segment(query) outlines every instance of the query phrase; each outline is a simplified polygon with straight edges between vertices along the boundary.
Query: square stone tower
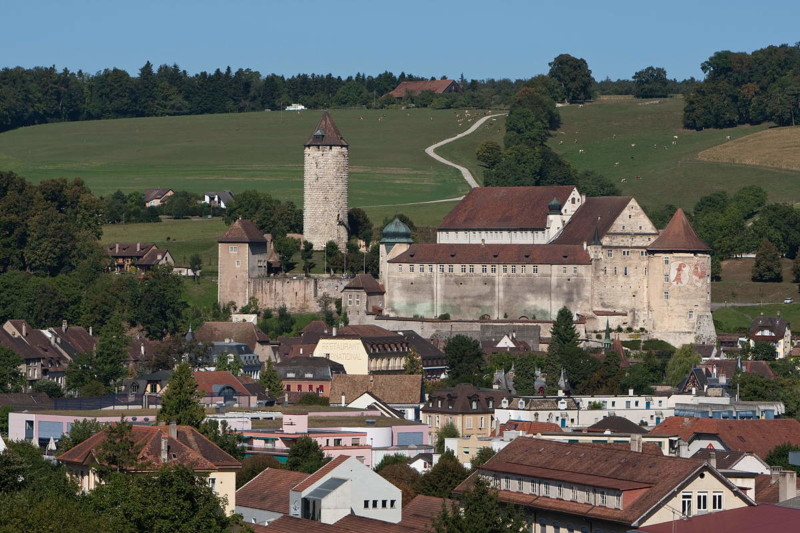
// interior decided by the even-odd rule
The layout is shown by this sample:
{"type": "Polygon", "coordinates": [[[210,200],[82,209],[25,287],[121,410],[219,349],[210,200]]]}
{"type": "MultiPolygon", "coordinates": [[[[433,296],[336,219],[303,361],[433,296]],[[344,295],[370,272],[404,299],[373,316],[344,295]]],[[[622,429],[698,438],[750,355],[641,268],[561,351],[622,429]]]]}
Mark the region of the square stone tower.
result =
{"type": "Polygon", "coordinates": [[[239,308],[247,304],[250,296],[249,287],[249,279],[267,274],[268,243],[266,238],[251,220],[239,219],[233,223],[225,234],[218,239],[218,301],[222,306],[232,301],[239,308]]]}
{"type": "Polygon", "coordinates": [[[304,173],[303,238],[312,243],[315,250],[323,250],[328,241],[334,241],[344,251],[348,235],[347,223],[348,203],[349,148],[329,114],[324,112],[315,130],[304,145],[304,173]]]}

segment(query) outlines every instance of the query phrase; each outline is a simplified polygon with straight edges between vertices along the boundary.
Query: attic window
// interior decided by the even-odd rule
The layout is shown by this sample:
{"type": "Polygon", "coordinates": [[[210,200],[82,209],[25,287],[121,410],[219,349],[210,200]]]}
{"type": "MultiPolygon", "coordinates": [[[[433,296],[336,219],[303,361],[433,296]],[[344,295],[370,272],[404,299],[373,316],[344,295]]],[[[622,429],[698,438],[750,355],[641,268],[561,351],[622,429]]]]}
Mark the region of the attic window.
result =
{"type": "Polygon", "coordinates": [[[456,253],[455,255],[455,251],[451,251],[450,253],[450,257],[455,257],[456,253]]]}

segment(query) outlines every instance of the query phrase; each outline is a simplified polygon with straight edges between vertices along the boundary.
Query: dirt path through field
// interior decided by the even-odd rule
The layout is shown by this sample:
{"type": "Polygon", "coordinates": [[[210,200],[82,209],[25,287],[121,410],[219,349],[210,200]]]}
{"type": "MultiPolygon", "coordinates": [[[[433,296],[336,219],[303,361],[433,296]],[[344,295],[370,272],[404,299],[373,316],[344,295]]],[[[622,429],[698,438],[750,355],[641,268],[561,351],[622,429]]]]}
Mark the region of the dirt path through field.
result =
{"type": "Polygon", "coordinates": [[[455,168],[460,171],[466,181],[471,188],[477,188],[479,186],[470,171],[466,168],[456,164],[442,157],[435,153],[435,149],[468,135],[477,130],[483,123],[492,118],[505,115],[505,113],[484,116],[477,121],[467,130],[457,135],[434,144],[425,149],[426,154],[438,161],[444,164],[455,168]]]}

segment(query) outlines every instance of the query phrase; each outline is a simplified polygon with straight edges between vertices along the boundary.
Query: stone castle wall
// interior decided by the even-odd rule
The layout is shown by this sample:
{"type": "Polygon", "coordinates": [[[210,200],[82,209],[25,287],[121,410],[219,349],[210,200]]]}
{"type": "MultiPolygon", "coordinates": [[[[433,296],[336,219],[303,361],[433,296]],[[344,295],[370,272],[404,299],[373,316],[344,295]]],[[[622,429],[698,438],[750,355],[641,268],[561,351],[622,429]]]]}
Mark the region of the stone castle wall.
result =
{"type": "Polygon", "coordinates": [[[348,183],[349,163],[348,148],[340,146],[306,146],[304,152],[304,182],[303,231],[304,239],[312,243],[315,250],[323,249],[328,241],[335,241],[343,251],[348,237],[346,228],[348,205],[348,183]]]}
{"type": "Polygon", "coordinates": [[[278,309],[281,305],[285,305],[290,313],[318,312],[320,310],[319,299],[325,294],[334,299],[340,298],[342,289],[351,280],[339,278],[291,278],[266,277],[262,278],[249,278],[248,283],[248,295],[257,298],[261,308],[278,309]]]}

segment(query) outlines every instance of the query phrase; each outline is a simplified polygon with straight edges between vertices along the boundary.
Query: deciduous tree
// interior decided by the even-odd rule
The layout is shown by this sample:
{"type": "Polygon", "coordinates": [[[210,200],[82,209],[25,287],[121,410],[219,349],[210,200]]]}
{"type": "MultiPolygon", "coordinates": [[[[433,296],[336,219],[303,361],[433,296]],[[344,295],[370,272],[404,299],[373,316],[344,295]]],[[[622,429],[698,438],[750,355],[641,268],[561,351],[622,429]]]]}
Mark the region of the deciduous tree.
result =
{"type": "Polygon", "coordinates": [[[484,480],[478,478],[472,488],[459,496],[458,502],[450,505],[444,504],[441,511],[432,524],[433,533],[503,533],[524,531],[528,527],[520,511],[511,505],[505,505],[499,502],[496,491],[490,488],[484,480]]]}
{"type": "Polygon", "coordinates": [[[311,474],[326,464],[329,460],[321,449],[316,441],[306,436],[297,439],[290,448],[286,465],[289,470],[303,472],[311,474]]]}
{"type": "Polygon", "coordinates": [[[756,253],[756,257],[753,265],[751,277],[752,281],[759,282],[781,282],[783,278],[779,251],[769,240],[764,240],[756,253]]]}
{"type": "Polygon", "coordinates": [[[563,97],[567,102],[581,102],[591,99],[591,89],[594,82],[591,71],[588,66],[587,62],[581,58],[576,58],[568,54],[561,54],[549,63],[550,69],[548,75],[558,83],[561,89],[563,97]]]}
{"type": "Polygon", "coordinates": [[[485,364],[483,356],[483,351],[478,341],[464,335],[455,335],[449,339],[445,349],[445,354],[447,365],[448,380],[451,384],[468,383],[479,386],[485,383],[485,364]]]}
{"type": "Polygon", "coordinates": [[[688,375],[690,371],[698,365],[701,361],[701,356],[695,351],[691,345],[683,345],[674,353],[667,364],[666,371],[666,380],[668,384],[674,387],[679,385],[682,380],[688,375]]]}

